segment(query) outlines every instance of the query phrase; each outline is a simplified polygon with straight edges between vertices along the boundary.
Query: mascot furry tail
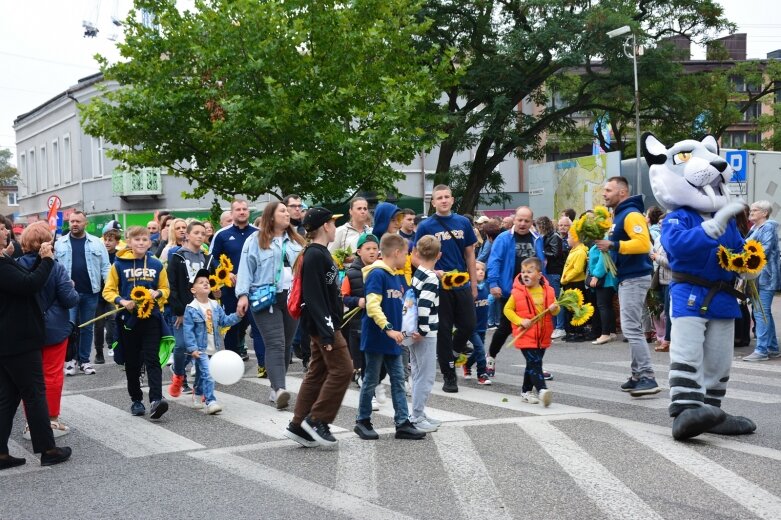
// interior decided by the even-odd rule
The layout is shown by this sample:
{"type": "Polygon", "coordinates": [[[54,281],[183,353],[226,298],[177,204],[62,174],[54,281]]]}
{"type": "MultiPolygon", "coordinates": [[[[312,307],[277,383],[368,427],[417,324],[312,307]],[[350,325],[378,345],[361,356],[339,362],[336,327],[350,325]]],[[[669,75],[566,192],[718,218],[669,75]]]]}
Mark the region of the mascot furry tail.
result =
{"type": "Polygon", "coordinates": [[[718,145],[714,137],[709,135],[701,140],[684,140],[667,147],[651,134],[646,132],[641,139],[642,153],[649,165],[650,183],[657,201],[669,211],[662,224],[661,240],[674,276],[670,286],[670,316],[672,320],[669,381],[671,400],[669,412],[673,419],[672,435],[677,440],[689,439],[705,432],[726,435],[739,435],[754,432],[757,426],[749,418],[729,415],[721,409],[721,400],[725,396],[732,361],[734,321],[740,314],[737,298],[744,296],[734,289],[736,274],[721,268],[716,257],[720,245],[734,251],[743,250],[744,241],[735,224],[734,216],[744,210],[744,204],[732,199],[727,187],[733,170],[718,154],[718,145]]]}

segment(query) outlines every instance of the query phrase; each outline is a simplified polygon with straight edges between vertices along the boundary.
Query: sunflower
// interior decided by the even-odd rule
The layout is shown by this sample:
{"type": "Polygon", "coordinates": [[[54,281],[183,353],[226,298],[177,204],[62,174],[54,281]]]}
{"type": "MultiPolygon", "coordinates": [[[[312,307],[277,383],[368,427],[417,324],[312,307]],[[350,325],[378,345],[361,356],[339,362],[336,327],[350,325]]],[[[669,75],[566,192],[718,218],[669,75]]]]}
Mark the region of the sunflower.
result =
{"type": "Polygon", "coordinates": [[[574,326],[579,326],[585,324],[593,315],[595,311],[593,306],[591,303],[587,303],[577,309],[573,313],[573,317],[570,323],[574,326]]]}
{"type": "Polygon", "coordinates": [[[756,253],[760,252],[764,253],[764,249],[760,242],[753,239],[750,239],[745,242],[744,248],[744,252],[756,253]]]}
{"type": "Polygon", "coordinates": [[[730,252],[725,246],[719,245],[717,252],[717,256],[720,267],[725,270],[730,270],[730,256],[731,258],[730,252]]]}
{"type": "Polygon", "coordinates": [[[210,290],[214,291],[218,290],[220,288],[220,284],[215,275],[210,275],[209,278],[210,290]]]}
{"type": "Polygon", "coordinates": [[[742,255],[744,259],[744,272],[752,274],[756,274],[762,271],[766,264],[766,259],[764,255],[761,251],[758,251],[754,253],[745,253],[742,255]]]}
{"type": "Polygon", "coordinates": [[[231,288],[230,279],[230,272],[221,264],[216,270],[214,275],[221,286],[223,285],[231,288]]]}
{"type": "Polygon", "coordinates": [[[455,272],[452,276],[452,287],[457,288],[465,285],[469,281],[469,277],[468,273],[462,272],[455,272]]]}
{"type": "Polygon", "coordinates": [[[453,286],[452,282],[453,274],[452,272],[449,272],[442,275],[441,283],[442,289],[447,290],[451,289],[453,286]]]}
{"type": "Polygon", "coordinates": [[[572,311],[582,306],[584,300],[582,292],[578,289],[568,289],[563,291],[562,291],[557,301],[560,306],[572,311]]]}
{"type": "Polygon", "coordinates": [[[743,255],[731,255],[730,260],[730,270],[738,272],[742,272],[745,268],[745,260],[743,255]]]}
{"type": "Polygon", "coordinates": [[[146,299],[141,302],[137,307],[137,314],[138,318],[143,319],[148,318],[151,314],[154,308],[154,301],[150,299],[146,299]]]}
{"type": "Polygon", "coordinates": [[[131,290],[130,297],[133,301],[142,301],[151,300],[152,298],[150,291],[146,287],[142,286],[136,286],[131,290]]]}
{"type": "Polygon", "coordinates": [[[220,260],[219,264],[220,266],[225,268],[229,273],[233,272],[234,267],[230,259],[228,258],[226,254],[222,254],[221,253],[219,261],[220,260]]]}

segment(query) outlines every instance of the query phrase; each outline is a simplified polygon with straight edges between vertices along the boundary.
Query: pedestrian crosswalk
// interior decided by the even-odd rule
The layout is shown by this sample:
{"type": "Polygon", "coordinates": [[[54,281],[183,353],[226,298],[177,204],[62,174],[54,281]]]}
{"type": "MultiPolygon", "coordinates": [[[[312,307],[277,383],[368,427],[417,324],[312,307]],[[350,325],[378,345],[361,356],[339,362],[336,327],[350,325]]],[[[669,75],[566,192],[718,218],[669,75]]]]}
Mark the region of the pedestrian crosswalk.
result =
{"type": "MultiPolygon", "coordinates": [[[[705,434],[689,444],[671,440],[666,393],[635,400],[615,388],[625,379],[626,363],[597,360],[582,366],[561,362],[545,364],[555,374],[550,386],[557,398],[549,408],[523,403],[519,399],[520,369],[498,375],[492,388],[478,387],[472,382],[461,381],[458,394],[446,394],[436,386],[428,413],[444,422],[439,431],[418,442],[392,440],[394,411],[389,399],[373,417],[382,439],[373,443],[359,440],[351,430],[358,404],[359,390],[351,386],[332,430],[340,442],[337,450],[304,450],[281,435],[292,417],[291,411],[278,411],[268,399],[268,380],[248,377],[232,387],[219,386],[216,395],[225,411],[213,417],[196,410],[190,395],[171,400],[171,410],[160,422],[131,416],[124,405],[128,401],[123,387],[115,385],[68,393],[62,397],[62,416],[73,430],[67,440],[127,463],[162,457],[190,465],[304,501],[314,508],[340,518],[582,518],[781,518],[781,500],[773,482],[764,480],[756,466],[781,464],[781,450],[744,440],[705,434]],[[633,418],[610,413],[616,403],[637,412],[633,418]],[[432,504],[411,504],[409,495],[425,502],[427,496],[432,504]],[[653,474],[664,476],[665,483],[653,483],[653,474]],[[440,497],[450,506],[433,506],[440,497]],[[204,427],[216,435],[198,434],[204,427]]],[[[753,384],[752,389],[730,388],[727,397],[742,406],[752,403],[772,407],[781,403],[775,365],[736,367],[732,382],[753,384]]],[[[50,469],[30,464],[0,472],[0,487],[4,479],[50,474],[50,469]]],[[[9,446],[11,454],[33,458],[31,445],[16,428],[9,446]]],[[[287,377],[287,389],[295,396],[303,378],[293,373],[287,377]]],[[[657,371],[662,384],[667,371],[660,366],[657,371]]]]}

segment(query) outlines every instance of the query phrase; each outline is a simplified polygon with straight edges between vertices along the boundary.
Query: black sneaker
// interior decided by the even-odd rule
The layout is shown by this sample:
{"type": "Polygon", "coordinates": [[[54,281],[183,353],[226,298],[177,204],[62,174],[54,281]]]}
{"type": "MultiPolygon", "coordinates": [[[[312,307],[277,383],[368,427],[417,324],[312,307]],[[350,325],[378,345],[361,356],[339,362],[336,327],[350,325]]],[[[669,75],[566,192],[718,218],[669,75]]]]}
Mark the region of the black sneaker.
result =
{"type": "Polygon", "coordinates": [[[304,430],[300,425],[296,425],[291,421],[284,433],[284,436],[300,444],[305,447],[310,448],[318,446],[318,444],[307,431],[304,430]]]}
{"type": "Polygon", "coordinates": [[[621,391],[628,392],[629,392],[635,389],[639,381],[638,379],[635,379],[631,377],[629,379],[620,386],[621,391]]]}
{"type": "Polygon", "coordinates": [[[371,421],[369,419],[357,420],[354,428],[354,432],[362,439],[367,440],[375,440],[379,439],[379,435],[377,433],[373,428],[371,421]]]}
{"type": "Polygon", "coordinates": [[[336,438],[330,433],[329,425],[320,421],[314,421],[311,417],[307,416],[301,424],[301,426],[313,439],[316,443],[322,446],[326,446],[326,447],[335,445],[337,442],[336,438]]]}
{"type": "Polygon", "coordinates": [[[70,447],[58,447],[45,452],[41,456],[41,466],[52,466],[64,462],[70,458],[72,451],[70,447]]]}
{"type": "Polygon", "coordinates": [[[181,394],[186,395],[190,395],[193,393],[193,389],[185,381],[182,387],[181,394]]]}
{"type": "Polygon", "coordinates": [[[553,379],[553,375],[549,372],[547,371],[543,371],[543,376],[544,380],[551,380],[553,379]]]}
{"type": "Polygon", "coordinates": [[[144,404],[140,401],[133,401],[130,409],[132,416],[141,416],[145,415],[146,410],[144,404]]]}
{"type": "Polygon", "coordinates": [[[661,390],[656,381],[655,378],[641,377],[637,383],[634,389],[629,391],[631,397],[636,397],[655,394],[660,392],[661,390]]]}
{"type": "Polygon", "coordinates": [[[457,379],[454,373],[449,375],[443,375],[444,382],[443,387],[443,391],[447,393],[458,393],[457,379]]]}
{"type": "Polygon", "coordinates": [[[97,349],[96,352],[94,360],[95,365],[96,364],[105,364],[105,360],[104,356],[103,351],[102,349],[97,349]]]}
{"type": "Polygon", "coordinates": [[[396,428],[395,438],[397,439],[420,440],[425,438],[426,433],[417,429],[408,419],[405,422],[398,426],[396,428]]]}
{"type": "Polygon", "coordinates": [[[164,414],[165,414],[169,407],[168,402],[164,399],[163,399],[152,402],[150,409],[150,419],[158,419],[164,414]]]}
{"type": "Polygon", "coordinates": [[[249,361],[249,355],[247,351],[245,351],[240,354],[242,360],[246,362],[249,361]]]}

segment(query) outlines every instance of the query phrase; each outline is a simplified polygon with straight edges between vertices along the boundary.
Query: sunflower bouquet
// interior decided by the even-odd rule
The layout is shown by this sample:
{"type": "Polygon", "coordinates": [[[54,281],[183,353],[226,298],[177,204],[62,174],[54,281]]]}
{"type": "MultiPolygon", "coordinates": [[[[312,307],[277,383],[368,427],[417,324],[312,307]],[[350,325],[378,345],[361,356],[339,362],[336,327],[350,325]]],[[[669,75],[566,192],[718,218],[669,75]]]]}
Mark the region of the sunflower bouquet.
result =
{"type": "MultiPolygon", "coordinates": [[[[570,311],[572,314],[571,325],[578,326],[585,324],[593,315],[595,310],[591,303],[584,303],[584,297],[582,292],[578,289],[568,289],[561,292],[556,301],[557,305],[570,311]]],[[[539,322],[546,315],[551,312],[548,308],[540,313],[530,320],[532,324],[539,322]]],[[[511,338],[514,340],[524,335],[529,329],[521,329],[518,334],[511,338]]]]}
{"type": "Polygon", "coordinates": [[[468,273],[455,270],[443,274],[441,281],[442,290],[450,290],[459,288],[467,284],[470,278],[468,273]]]}
{"type": "Polygon", "coordinates": [[[348,258],[353,256],[352,248],[349,246],[345,248],[340,248],[333,251],[332,257],[337,267],[340,271],[345,269],[345,263],[348,258]]]}
{"type": "MultiPolygon", "coordinates": [[[[611,216],[608,209],[604,206],[596,206],[591,213],[586,213],[573,223],[570,229],[570,233],[580,242],[600,240],[609,232],[613,224],[611,216]]],[[[603,251],[602,255],[606,270],[615,276],[617,272],[616,267],[609,252],[603,251]]]]}
{"type": "Polygon", "coordinates": [[[130,293],[130,298],[136,305],[136,314],[139,319],[145,319],[150,317],[155,305],[155,302],[148,288],[141,286],[134,286],[130,293]]]}
{"type": "Polygon", "coordinates": [[[211,291],[215,291],[221,289],[223,286],[228,287],[232,287],[233,283],[230,276],[233,271],[233,265],[230,259],[223,253],[220,257],[220,262],[213,275],[210,275],[209,279],[211,291]]]}
{"type": "MultiPolygon", "coordinates": [[[[755,240],[751,239],[746,241],[742,252],[738,253],[734,252],[722,245],[720,245],[717,251],[718,262],[722,269],[740,274],[758,275],[763,270],[767,263],[766,256],[762,244],[755,240]]],[[[752,278],[746,280],[746,291],[754,307],[759,308],[764,318],[765,312],[760,300],[756,280],[752,278]]]]}

